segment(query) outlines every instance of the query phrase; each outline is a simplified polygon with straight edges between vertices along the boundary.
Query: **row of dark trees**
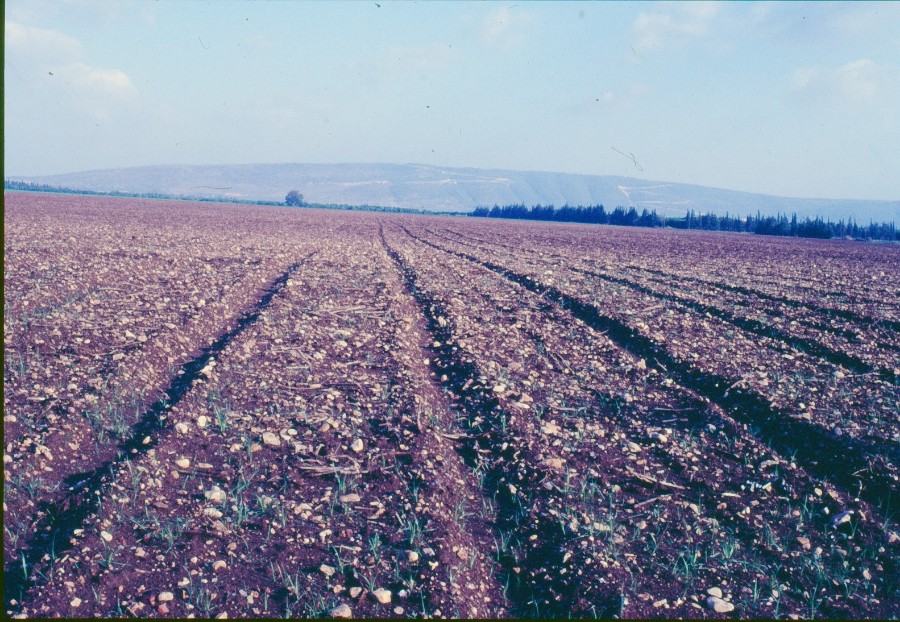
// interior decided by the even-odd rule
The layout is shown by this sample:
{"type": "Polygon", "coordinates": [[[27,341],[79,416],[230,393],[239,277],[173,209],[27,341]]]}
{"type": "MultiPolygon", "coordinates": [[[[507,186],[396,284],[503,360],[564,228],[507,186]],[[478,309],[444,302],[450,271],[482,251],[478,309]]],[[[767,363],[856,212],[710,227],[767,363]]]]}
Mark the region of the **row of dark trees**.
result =
{"type": "Polygon", "coordinates": [[[275,201],[238,199],[230,197],[203,197],[152,192],[96,191],[98,190],[77,189],[23,181],[11,180],[4,180],[4,190],[50,193],[127,198],[174,200],[197,202],[235,203],[240,204],[277,206],[282,204],[275,201]]]}
{"type": "Polygon", "coordinates": [[[639,213],[633,206],[627,209],[621,206],[608,213],[602,205],[586,206],[573,206],[565,205],[559,208],[539,205],[528,207],[523,204],[476,208],[469,216],[481,217],[645,227],[669,227],[683,229],[742,232],[758,234],[826,239],[851,237],[855,239],[900,241],[900,234],[893,223],[871,223],[867,225],[860,225],[853,219],[835,222],[818,217],[814,219],[807,218],[800,220],[795,213],[790,218],[786,215],[769,216],[753,215],[743,218],[728,215],[720,216],[713,213],[698,214],[691,210],[682,217],[663,218],[654,211],[643,210],[639,213]]]}

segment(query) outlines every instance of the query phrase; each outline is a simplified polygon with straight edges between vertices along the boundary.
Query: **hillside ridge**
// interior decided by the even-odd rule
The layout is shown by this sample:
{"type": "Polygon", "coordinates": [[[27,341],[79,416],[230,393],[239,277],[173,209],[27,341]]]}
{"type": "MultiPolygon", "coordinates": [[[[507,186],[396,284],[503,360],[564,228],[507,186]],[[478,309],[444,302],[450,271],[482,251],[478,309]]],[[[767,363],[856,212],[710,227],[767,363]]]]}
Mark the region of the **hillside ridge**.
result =
{"type": "Polygon", "coordinates": [[[309,202],[326,204],[375,205],[434,211],[469,211],[479,206],[515,204],[621,206],[658,211],[661,216],[679,216],[690,210],[743,216],[759,212],[764,216],[782,213],[836,220],[853,218],[860,222],[900,222],[900,201],[783,197],[674,182],[640,179],[622,176],[450,167],[416,164],[283,164],[179,165],[159,165],[95,170],[45,176],[11,176],[6,178],[82,190],[152,193],[253,200],[282,200],[289,190],[299,190],[309,202]]]}

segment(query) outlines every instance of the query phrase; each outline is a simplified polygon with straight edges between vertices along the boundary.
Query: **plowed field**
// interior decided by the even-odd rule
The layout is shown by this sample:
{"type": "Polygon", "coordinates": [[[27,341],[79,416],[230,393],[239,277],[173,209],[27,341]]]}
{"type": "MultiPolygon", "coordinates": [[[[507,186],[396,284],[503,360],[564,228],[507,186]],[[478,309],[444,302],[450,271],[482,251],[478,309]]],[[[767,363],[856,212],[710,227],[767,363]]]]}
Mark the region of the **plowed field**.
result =
{"type": "Polygon", "coordinates": [[[4,611],[17,617],[592,617],[895,618],[900,616],[898,505],[900,498],[900,247],[673,231],[11,193],[5,195],[4,296],[4,611]]]}

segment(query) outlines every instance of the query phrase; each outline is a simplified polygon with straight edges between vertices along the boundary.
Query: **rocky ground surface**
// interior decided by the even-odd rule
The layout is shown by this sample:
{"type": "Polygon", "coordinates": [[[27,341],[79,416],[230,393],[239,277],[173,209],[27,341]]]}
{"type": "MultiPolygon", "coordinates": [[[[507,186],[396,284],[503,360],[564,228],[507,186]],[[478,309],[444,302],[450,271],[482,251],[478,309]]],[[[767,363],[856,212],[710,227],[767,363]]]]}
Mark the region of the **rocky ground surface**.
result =
{"type": "Polygon", "coordinates": [[[900,253],[894,248],[851,243],[769,240],[756,237],[11,193],[6,195],[4,358],[4,514],[5,612],[15,617],[604,617],[891,618],[900,615],[898,572],[898,308],[900,253]]]}

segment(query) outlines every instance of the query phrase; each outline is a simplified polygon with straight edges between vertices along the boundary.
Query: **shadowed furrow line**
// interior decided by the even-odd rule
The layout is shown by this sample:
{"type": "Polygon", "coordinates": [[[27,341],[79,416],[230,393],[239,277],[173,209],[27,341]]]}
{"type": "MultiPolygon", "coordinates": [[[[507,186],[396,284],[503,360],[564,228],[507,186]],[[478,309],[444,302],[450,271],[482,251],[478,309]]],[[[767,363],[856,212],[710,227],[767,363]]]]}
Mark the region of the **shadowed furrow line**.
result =
{"type": "Polygon", "coordinates": [[[811,354],[837,366],[841,366],[856,373],[865,374],[876,372],[881,379],[892,384],[900,384],[900,379],[896,378],[892,370],[881,368],[875,368],[864,361],[853,355],[838,351],[816,341],[788,334],[772,325],[767,325],[755,319],[741,317],[721,309],[672,294],[662,293],[624,278],[616,277],[574,267],[570,270],[589,276],[625,286],[658,299],[675,302],[700,313],[708,314],[748,332],[780,341],[798,350],[811,354]]]}
{"type": "Polygon", "coordinates": [[[434,355],[431,361],[432,369],[443,379],[442,384],[456,396],[467,417],[467,433],[476,441],[471,447],[459,446],[457,450],[467,465],[474,470],[485,470],[481,492],[495,501],[497,509],[495,528],[500,538],[507,542],[506,551],[497,554],[505,575],[499,579],[508,586],[506,594],[513,617],[526,617],[539,611],[541,616],[565,617],[570,610],[570,604],[577,595],[571,593],[573,588],[559,574],[546,575],[546,568],[561,567],[564,534],[559,530],[535,524],[533,499],[523,497],[525,491],[542,489],[539,485],[545,478],[545,474],[524,457],[504,428],[511,415],[501,411],[497,397],[479,385],[478,380],[483,376],[475,362],[461,355],[454,343],[454,328],[442,303],[419,285],[416,273],[398,252],[387,243],[382,229],[380,233],[383,246],[397,268],[408,291],[425,317],[428,332],[439,345],[430,348],[434,355]],[[524,544],[528,541],[523,529],[530,518],[529,532],[541,533],[540,548],[529,550],[524,544]],[[512,552],[518,549],[528,551],[523,558],[512,552]],[[489,461],[486,469],[483,460],[486,455],[489,461]],[[528,580],[543,575],[540,581],[528,580]]]}
{"type": "Polygon", "coordinates": [[[34,534],[24,548],[19,559],[10,563],[4,571],[4,598],[6,611],[17,611],[26,592],[33,586],[51,578],[34,568],[49,555],[52,561],[59,554],[72,546],[70,541],[75,531],[100,507],[102,490],[106,482],[135,457],[158,445],[160,432],[166,429],[166,412],[179,403],[215,355],[224,350],[232,340],[256,320],[271,303],[273,297],[283,290],[288,280],[316,252],[312,252],[291,266],[271,284],[256,304],[237,319],[235,327],[221,335],[194,358],[182,365],[165,390],[163,396],[146,411],[132,428],[128,439],[119,445],[118,458],[105,462],[91,471],[73,474],[65,478],[64,484],[73,492],[62,500],[50,503],[44,501],[38,508],[46,517],[35,526],[34,534]]]}
{"type": "Polygon", "coordinates": [[[693,277],[682,276],[642,267],[633,268],[648,273],[669,278],[674,277],[680,280],[707,285],[761,299],[783,304],[793,308],[804,308],[826,316],[835,316],[849,321],[856,322],[869,326],[880,324],[894,331],[900,331],[900,321],[885,319],[878,319],[862,315],[853,311],[828,307],[771,294],[747,287],[722,283],[693,277]]]}
{"type": "MultiPolygon", "coordinates": [[[[792,308],[799,309],[803,308],[826,317],[843,313],[837,310],[767,294],[759,291],[738,286],[730,286],[712,281],[683,276],[633,265],[624,265],[625,269],[648,273],[656,280],[662,277],[670,281],[674,278],[681,281],[705,285],[733,293],[738,293],[748,297],[784,304],[792,308]]],[[[813,330],[831,333],[853,342],[859,338],[859,333],[844,328],[832,326],[823,320],[815,321],[799,318],[794,321],[813,330]]],[[[453,239],[432,230],[426,229],[428,233],[455,243],[483,250],[492,243],[471,236],[467,236],[452,230],[445,230],[461,239],[453,239]],[[478,244],[472,242],[477,240],[478,244]]],[[[893,323],[889,320],[877,320],[860,316],[859,321],[867,325],[880,324],[893,328],[893,323]]],[[[882,341],[875,343],[880,348],[900,352],[900,346],[882,341]]],[[[594,276],[603,276],[595,273],[573,267],[569,269],[594,276]]],[[[494,243],[498,246],[519,252],[521,249],[507,245],[494,243]]],[[[572,258],[553,253],[553,257],[568,261],[572,258]]],[[[763,311],[772,316],[773,311],[763,311]]],[[[672,285],[666,281],[661,281],[665,284],[672,285]]]]}
{"type": "Polygon", "coordinates": [[[733,383],[722,376],[704,372],[674,358],[666,349],[619,320],[604,314],[599,309],[553,287],[540,284],[530,277],[515,272],[503,266],[445,248],[415,236],[407,231],[411,237],[438,250],[460,257],[490,270],[567,309],[586,324],[605,333],[616,345],[645,360],[648,366],[666,374],[682,386],[714,402],[737,420],[757,428],[761,437],[775,450],[799,463],[814,476],[827,480],[883,510],[888,518],[892,517],[899,496],[897,475],[871,464],[878,454],[884,454],[895,466],[900,460],[900,451],[893,447],[877,445],[860,440],[837,436],[813,423],[791,417],[780,409],[773,407],[760,395],[739,389],[727,390],[733,383]]]}

